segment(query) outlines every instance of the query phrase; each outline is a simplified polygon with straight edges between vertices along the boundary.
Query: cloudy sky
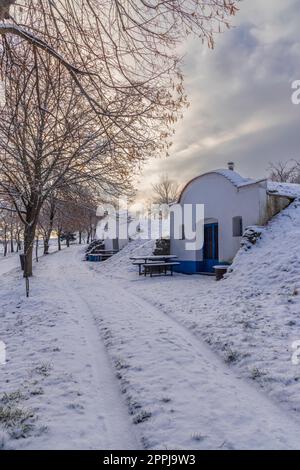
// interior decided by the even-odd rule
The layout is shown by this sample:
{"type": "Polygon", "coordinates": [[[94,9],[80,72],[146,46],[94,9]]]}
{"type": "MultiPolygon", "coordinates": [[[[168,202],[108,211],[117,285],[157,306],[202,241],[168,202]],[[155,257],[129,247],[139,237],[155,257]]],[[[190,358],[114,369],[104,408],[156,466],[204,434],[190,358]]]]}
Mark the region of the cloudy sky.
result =
{"type": "Polygon", "coordinates": [[[240,11],[234,21],[235,27],[216,38],[216,48],[212,52],[195,39],[190,39],[186,45],[185,61],[184,65],[185,83],[191,107],[185,112],[184,119],[179,122],[170,157],[162,159],[154,159],[147,164],[137,185],[140,191],[138,199],[150,194],[151,183],[158,181],[161,173],[167,173],[170,178],[182,183],[207,170],[224,167],[230,159],[235,162],[237,171],[248,177],[261,177],[266,175],[269,163],[292,158],[300,158],[300,106],[293,105],[291,101],[291,83],[300,78],[300,0],[241,0],[240,11]]]}

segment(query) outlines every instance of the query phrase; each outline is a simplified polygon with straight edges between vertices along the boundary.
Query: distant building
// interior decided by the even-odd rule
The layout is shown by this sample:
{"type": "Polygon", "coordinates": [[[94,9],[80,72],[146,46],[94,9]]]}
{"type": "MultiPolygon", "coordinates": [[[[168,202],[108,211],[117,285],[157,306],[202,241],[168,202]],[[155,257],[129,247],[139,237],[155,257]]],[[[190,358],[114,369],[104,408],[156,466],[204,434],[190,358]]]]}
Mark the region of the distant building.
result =
{"type": "Polygon", "coordinates": [[[129,240],[129,233],[128,228],[131,221],[131,217],[128,213],[128,211],[118,211],[110,215],[107,214],[103,216],[101,222],[97,228],[97,238],[104,241],[105,250],[111,250],[118,251],[128,244],[129,240]]]}

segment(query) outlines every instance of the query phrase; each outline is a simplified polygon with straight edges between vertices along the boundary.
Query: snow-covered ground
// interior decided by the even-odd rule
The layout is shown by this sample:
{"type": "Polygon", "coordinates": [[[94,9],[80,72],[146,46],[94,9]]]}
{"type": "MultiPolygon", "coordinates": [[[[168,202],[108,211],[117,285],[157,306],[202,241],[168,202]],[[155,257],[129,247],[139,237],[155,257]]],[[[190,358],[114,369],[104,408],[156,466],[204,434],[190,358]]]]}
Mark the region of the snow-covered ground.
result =
{"type": "Polygon", "coordinates": [[[85,281],[85,268],[80,276],[81,257],[76,246],[70,249],[42,258],[36,269],[36,276],[31,281],[31,298],[25,299],[23,280],[15,270],[1,279],[0,339],[5,342],[7,349],[7,364],[0,366],[1,376],[0,421],[2,428],[0,435],[0,447],[17,448],[93,449],[100,448],[115,449],[120,447],[131,449],[139,447],[139,442],[135,439],[119,387],[104,348],[103,343],[94,327],[93,316],[87,298],[90,294],[89,286],[85,281]],[[85,290],[83,295],[78,293],[77,288],[83,283],[85,290]]]}
{"type": "MultiPolygon", "coordinates": [[[[0,246],[0,276],[7,273],[12,270],[20,267],[20,262],[19,253],[16,252],[12,253],[8,252],[6,256],[3,255],[3,246],[0,246]]],[[[57,243],[56,239],[52,239],[50,240],[49,249],[49,254],[53,253],[57,251],[57,243]]],[[[43,245],[41,241],[39,245],[39,249],[38,253],[39,257],[43,255],[43,245]]],[[[65,245],[62,245],[62,249],[64,249],[65,245]]]]}
{"type": "Polygon", "coordinates": [[[241,250],[235,260],[228,278],[217,284],[214,279],[201,276],[177,276],[165,279],[158,278],[151,281],[141,279],[136,281],[131,273],[132,269],[126,265],[124,254],[120,253],[109,262],[96,268],[110,276],[120,275],[126,285],[130,277],[135,294],[150,302],[163,312],[182,324],[198,338],[202,339],[221,355],[225,362],[233,366],[240,374],[256,383],[288,409],[300,414],[300,366],[296,367],[292,362],[292,343],[300,339],[300,256],[299,252],[300,234],[300,202],[295,202],[278,216],[264,229],[262,239],[248,251],[241,250]],[[118,255],[121,262],[118,271],[116,265],[118,255]]]}
{"type": "Polygon", "coordinates": [[[10,271],[15,268],[16,268],[20,265],[20,261],[18,255],[15,253],[10,253],[5,257],[0,255],[0,275],[2,275],[10,271]]]}
{"type": "Polygon", "coordinates": [[[25,300],[23,282],[17,272],[13,271],[1,277],[0,308],[0,339],[7,344],[7,364],[1,367],[0,422],[8,424],[0,437],[0,446],[18,448],[79,448],[228,449],[300,449],[300,367],[292,364],[292,341],[300,339],[300,204],[296,201],[265,228],[261,239],[249,251],[240,251],[228,278],[218,283],[212,278],[203,276],[139,277],[129,258],[133,254],[151,253],[154,243],[136,239],[110,260],[100,263],[83,262],[83,249],[76,246],[42,259],[31,282],[31,297],[25,300]]]}

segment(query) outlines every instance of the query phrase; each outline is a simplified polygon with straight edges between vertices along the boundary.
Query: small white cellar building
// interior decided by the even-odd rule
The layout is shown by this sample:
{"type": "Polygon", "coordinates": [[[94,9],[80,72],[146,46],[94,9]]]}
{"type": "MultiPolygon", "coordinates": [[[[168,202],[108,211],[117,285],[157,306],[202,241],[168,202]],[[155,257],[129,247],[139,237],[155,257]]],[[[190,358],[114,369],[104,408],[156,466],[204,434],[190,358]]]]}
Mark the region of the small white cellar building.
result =
{"type": "Polygon", "coordinates": [[[110,214],[104,213],[104,215],[101,214],[101,220],[98,225],[96,233],[99,240],[103,240],[104,249],[110,251],[119,251],[127,245],[129,241],[129,225],[132,220],[130,214],[129,216],[128,211],[117,211],[110,214]]]}
{"type": "Polygon", "coordinates": [[[246,227],[254,225],[264,225],[276,213],[290,203],[289,199],[276,194],[271,194],[268,190],[268,183],[266,179],[256,180],[244,178],[234,171],[234,163],[228,163],[228,169],[214,170],[196,177],[185,186],[179,198],[179,203],[183,208],[185,204],[204,204],[204,244],[201,249],[192,251],[186,249],[186,241],[183,234],[180,240],[174,238],[174,217],[171,217],[170,237],[171,241],[171,253],[177,255],[180,264],[177,270],[184,273],[213,272],[214,265],[231,263],[240,246],[241,238],[246,227]]]}

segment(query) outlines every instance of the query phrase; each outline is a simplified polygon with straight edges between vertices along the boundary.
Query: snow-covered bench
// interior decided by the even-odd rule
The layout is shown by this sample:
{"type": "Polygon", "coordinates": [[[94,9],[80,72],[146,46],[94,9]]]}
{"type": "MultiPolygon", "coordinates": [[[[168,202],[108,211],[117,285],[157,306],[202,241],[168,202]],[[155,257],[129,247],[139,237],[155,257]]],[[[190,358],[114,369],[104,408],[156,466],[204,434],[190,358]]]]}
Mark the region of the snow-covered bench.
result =
{"type": "Polygon", "coordinates": [[[174,267],[179,265],[181,263],[177,262],[161,262],[155,261],[153,262],[143,263],[142,265],[144,269],[144,275],[150,274],[151,278],[154,273],[159,274],[163,274],[167,275],[168,270],[169,271],[172,277],[174,267]]]}

